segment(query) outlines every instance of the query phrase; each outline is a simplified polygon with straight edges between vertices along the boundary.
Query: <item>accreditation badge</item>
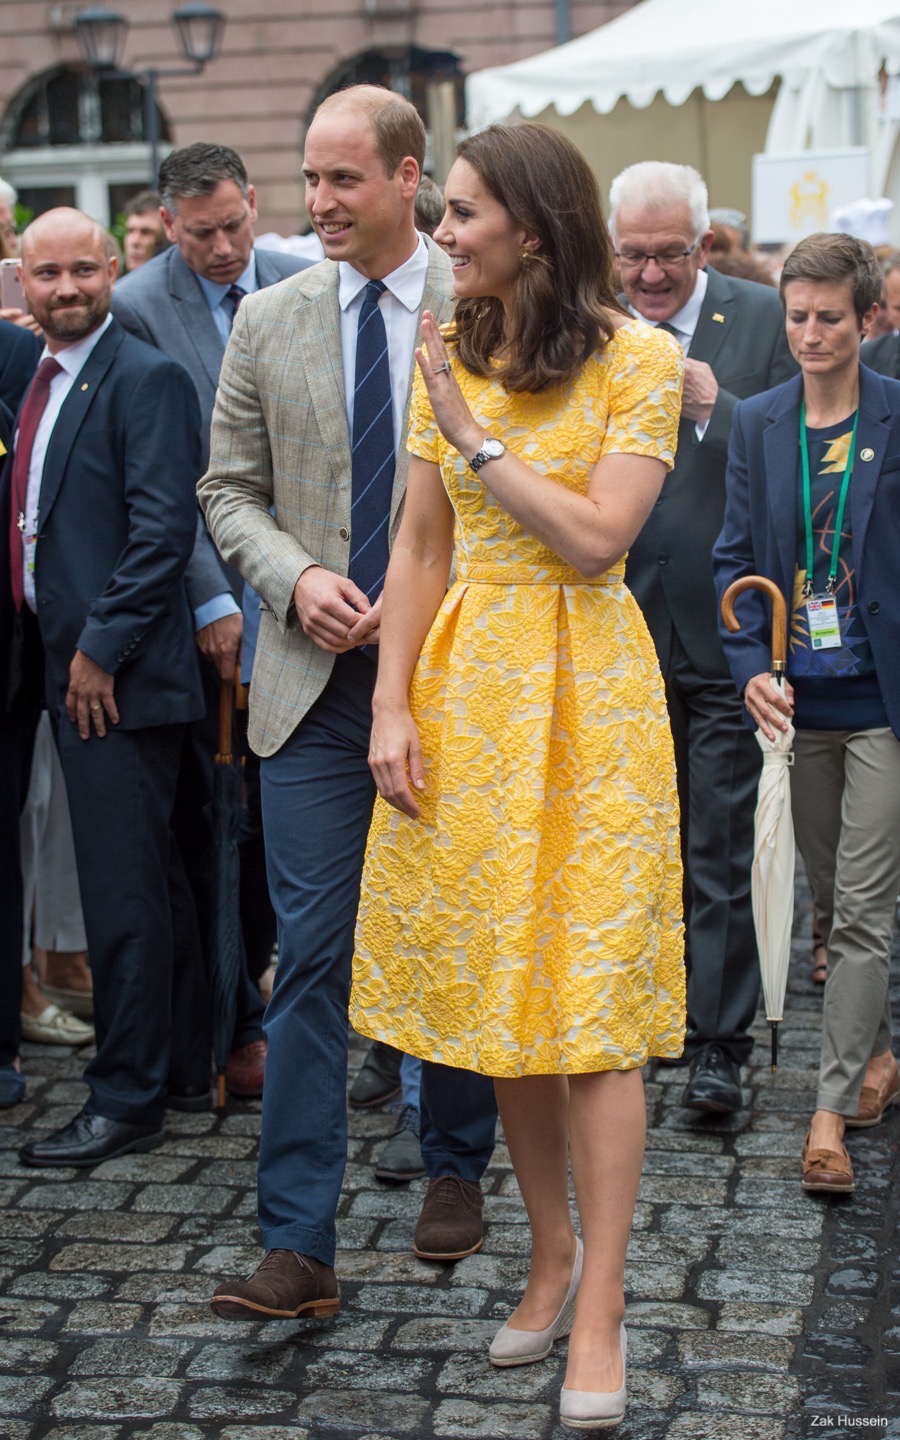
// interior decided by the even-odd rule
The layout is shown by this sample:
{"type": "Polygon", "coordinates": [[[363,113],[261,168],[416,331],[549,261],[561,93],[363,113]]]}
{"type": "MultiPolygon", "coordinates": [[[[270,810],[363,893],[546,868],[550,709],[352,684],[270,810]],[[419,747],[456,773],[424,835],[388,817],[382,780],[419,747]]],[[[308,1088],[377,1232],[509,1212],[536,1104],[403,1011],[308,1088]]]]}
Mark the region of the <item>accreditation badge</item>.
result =
{"type": "Polygon", "coordinates": [[[806,605],[811,646],[814,651],[839,648],[842,644],[838,608],[836,598],[831,594],[824,594],[809,596],[806,601],[806,605]]]}

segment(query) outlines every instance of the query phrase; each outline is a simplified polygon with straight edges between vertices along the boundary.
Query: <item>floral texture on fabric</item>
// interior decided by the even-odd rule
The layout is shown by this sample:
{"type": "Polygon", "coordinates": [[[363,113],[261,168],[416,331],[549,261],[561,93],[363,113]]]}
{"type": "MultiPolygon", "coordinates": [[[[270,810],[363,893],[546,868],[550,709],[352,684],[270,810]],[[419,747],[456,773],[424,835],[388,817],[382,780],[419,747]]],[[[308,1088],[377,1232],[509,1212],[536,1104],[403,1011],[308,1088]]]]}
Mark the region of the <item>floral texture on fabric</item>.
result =
{"type": "MultiPolygon", "coordinates": [[[[516,524],[437,430],[423,386],[417,381],[408,448],[439,466],[456,514],[456,579],[435,619],[411,684],[410,699],[427,766],[421,819],[413,821],[377,801],[363,881],[350,1020],[360,1033],[387,1041],[406,1053],[498,1077],[632,1068],[653,1056],[675,1057],[682,1051],[685,1008],[680,851],[673,751],[656,655],[640,611],[622,582],[624,564],[589,582],[516,524]]],[[[452,366],[476,420],[535,468],[582,494],[598,457],[618,451],[673,460],[680,406],[681,354],[671,337],[632,321],[564,389],[541,395],[508,395],[498,383],[452,366]]]]}

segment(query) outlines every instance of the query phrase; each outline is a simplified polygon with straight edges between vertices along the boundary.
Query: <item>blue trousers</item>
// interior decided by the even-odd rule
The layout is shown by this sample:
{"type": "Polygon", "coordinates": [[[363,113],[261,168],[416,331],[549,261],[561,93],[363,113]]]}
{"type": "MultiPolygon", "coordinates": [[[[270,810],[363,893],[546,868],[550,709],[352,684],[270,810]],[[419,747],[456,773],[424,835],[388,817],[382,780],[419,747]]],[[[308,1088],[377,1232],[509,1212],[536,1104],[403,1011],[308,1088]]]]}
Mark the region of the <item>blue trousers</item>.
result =
{"type": "MultiPolygon", "coordinates": [[[[279,951],[273,994],[264,1020],[268,1047],[260,1145],[258,1187],[259,1221],[265,1248],[291,1248],[333,1266],[336,1240],[335,1220],[347,1154],[347,1105],[348,1007],[355,926],[364,857],[376,790],[367,763],[375,667],[366,656],[351,652],[338,657],[325,690],[281,749],[261,762],[262,808],[270,892],[277,918],[279,951]]],[[[482,1176],[493,1151],[497,1113],[491,1080],[465,1071],[424,1063],[421,1094],[422,1153],[430,1178],[450,1173],[475,1182],[482,1176]]]]}

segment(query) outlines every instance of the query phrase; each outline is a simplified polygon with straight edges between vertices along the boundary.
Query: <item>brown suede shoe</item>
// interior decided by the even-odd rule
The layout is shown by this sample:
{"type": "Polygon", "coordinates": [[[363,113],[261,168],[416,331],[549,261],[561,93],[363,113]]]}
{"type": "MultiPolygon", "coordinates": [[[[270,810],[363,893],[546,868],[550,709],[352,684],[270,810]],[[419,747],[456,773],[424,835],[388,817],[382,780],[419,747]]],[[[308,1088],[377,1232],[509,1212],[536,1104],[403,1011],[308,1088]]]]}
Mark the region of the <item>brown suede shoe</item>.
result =
{"type": "Polygon", "coordinates": [[[867,1128],[878,1124],[882,1120],[885,1109],[890,1105],[900,1103],[900,1070],[895,1059],[892,1072],[876,1087],[863,1086],[860,1096],[859,1108],[855,1117],[846,1118],[845,1123],[847,1128],[867,1128]]]}
{"type": "Polygon", "coordinates": [[[283,1249],[270,1250],[250,1277],[244,1281],[225,1282],[217,1288],[210,1302],[214,1313],[221,1318],[239,1320],[271,1318],[285,1319],[305,1316],[321,1318],[338,1314],[340,1307],[338,1284],[333,1268],[297,1252],[283,1249]]]}
{"type": "Polygon", "coordinates": [[[845,1147],[841,1144],[840,1151],[824,1150],[809,1150],[809,1131],[803,1143],[802,1156],[802,1187],[811,1192],[850,1193],[856,1188],[850,1157],[845,1147]]]}
{"type": "Polygon", "coordinates": [[[456,1176],[448,1175],[430,1180],[415,1231],[413,1249],[418,1258],[448,1262],[455,1261],[477,1252],[483,1244],[483,1194],[479,1183],[466,1181],[456,1176]]]}

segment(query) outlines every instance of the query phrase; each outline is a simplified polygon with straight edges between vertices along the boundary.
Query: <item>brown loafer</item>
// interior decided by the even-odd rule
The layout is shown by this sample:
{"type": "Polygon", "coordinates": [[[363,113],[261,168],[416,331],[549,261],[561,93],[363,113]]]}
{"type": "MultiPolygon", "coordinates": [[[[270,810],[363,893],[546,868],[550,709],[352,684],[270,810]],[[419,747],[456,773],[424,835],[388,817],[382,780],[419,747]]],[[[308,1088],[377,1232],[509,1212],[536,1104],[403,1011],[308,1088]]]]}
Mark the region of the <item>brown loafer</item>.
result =
{"type": "Polygon", "coordinates": [[[878,1088],[866,1086],[861,1090],[859,1107],[855,1117],[846,1118],[845,1124],[849,1128],[867,1128],[878,1124],[882,1119],[886,1108],[891,1105],[900,1103],[900,1071],[895,1058],[892,1071],[878,1088]]]}
{"type": "Polygon", "coordinates": [[[483,1194],[479,1183],[466,1181],[454,1175],[446,1175],[430,1180],[415,1231],[413,1249],[416,1256],[423,1259],[452,1262],[477,1252],[483,1244],[483,1194]]]}
{"type": "Polygon", "coordinates": [[[850,1157],[845,1147],[841,1145],[840,1151],[824,1150],[809,1150],[809,1131],[802,1147],[802,1185],[804,1190],[812,1192],[849,1193],[856,1188],[850,1157]]]}
{"type": "Polygon", "coordinates": [[[312,1258],[290,1250],[276,1249],[269,1251],[248,1280],[226,1282],[218,1287],[211,1300],[211,1308],[219,1318],[238,1320],[289,1319],[304,1316],[322,1318],[338,1314],[340,1308],[339,1291],[334,1269],[312,1258]]]}

